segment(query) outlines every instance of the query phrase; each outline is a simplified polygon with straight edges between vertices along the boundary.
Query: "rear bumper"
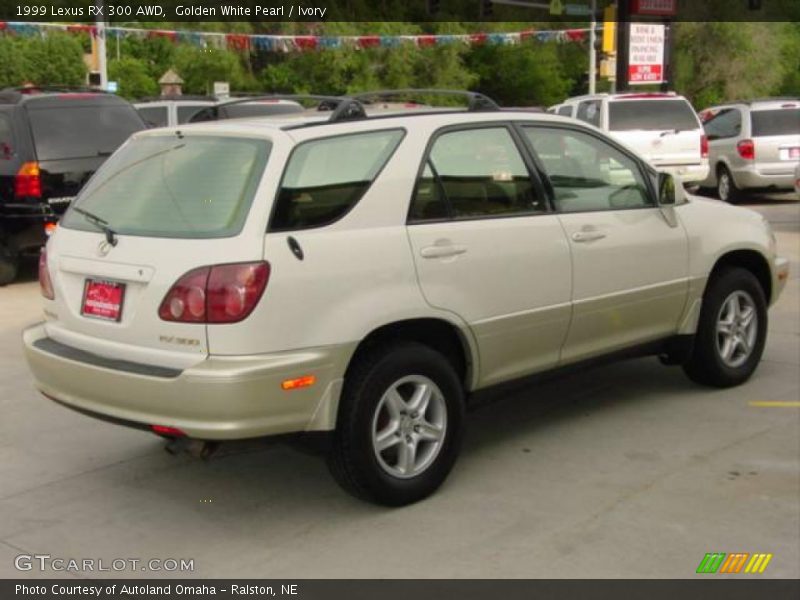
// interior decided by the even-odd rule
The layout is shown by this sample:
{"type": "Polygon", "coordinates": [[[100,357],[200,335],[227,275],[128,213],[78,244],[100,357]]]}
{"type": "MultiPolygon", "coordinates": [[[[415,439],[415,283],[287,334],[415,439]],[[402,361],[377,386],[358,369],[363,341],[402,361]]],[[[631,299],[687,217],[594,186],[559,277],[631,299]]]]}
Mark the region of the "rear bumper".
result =
{"type": "Polygon", "coordinates": [[[745,169],[739,169],[732,172],[733,177],[738,187],[742,189],[767,189],[771,188],[792,190],[794,183],[794,170],[790,165],[785,173],[766,173],[758,170],[757,166],[752,166],[745,169]]]}
{"type": "Polygon", "coordinates": [[[49,340],[42,325],[36,325],[24,331],[23,340],[26,357],[37,387],[43,394],[71,408],[107,419],[146,427],[153,424],[178,428],[193,438],[205,440],[231,440],[310,430],[334,429],[342,378],[354,346],[347,345],[265,355],[228,357],[210,356],[198,364],[182,371],[118,361],[112,361],[58,344],[43,342],[49,340]],[[314,374],[316,380],[313,385],[288,391],[282,390],[281,381],[314,374]]]}
{"type": "Polygon", "coordinates": [[[694,165],[683,165],[659,167],[668,170],[678,177],[682,183],[688,184],[701,182],[707,178],[709,174],[709,166],[707,162],[694,165]]]}

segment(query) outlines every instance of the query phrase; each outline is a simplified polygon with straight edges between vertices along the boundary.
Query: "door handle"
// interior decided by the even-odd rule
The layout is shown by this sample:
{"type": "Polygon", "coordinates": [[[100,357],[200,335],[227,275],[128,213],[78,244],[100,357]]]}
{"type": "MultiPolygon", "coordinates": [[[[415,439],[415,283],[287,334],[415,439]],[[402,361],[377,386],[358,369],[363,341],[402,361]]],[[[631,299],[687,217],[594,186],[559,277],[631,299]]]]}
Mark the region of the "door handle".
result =
{"type": "Polygon", "coordinates": [[[607,234],[597,231],[580,231],[572,234],[572,240],[579,243],[588,242],[599,240],[605,238],[607,234]]]}
{"type": "Polygon", "coordinates": [[[466,253],[467,248],[463,246],[453,245],[433,245],[421,249],[420,253],[423,258],[445,258],[452,257],[466,253]]]}

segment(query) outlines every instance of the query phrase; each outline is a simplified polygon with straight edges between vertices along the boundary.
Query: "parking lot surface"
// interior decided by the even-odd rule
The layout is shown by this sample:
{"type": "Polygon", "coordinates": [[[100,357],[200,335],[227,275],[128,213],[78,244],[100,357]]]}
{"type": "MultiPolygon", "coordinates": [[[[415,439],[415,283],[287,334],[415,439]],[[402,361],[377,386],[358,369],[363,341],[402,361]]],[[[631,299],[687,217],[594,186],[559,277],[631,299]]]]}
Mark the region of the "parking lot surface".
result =
{"type": "MultiPolygon", "coordinates": [[[[777,200],[755,199],[750,205],[773,221],[781,253],[791,259],[790,280],[778,304],[771,311],[768,343],[761,366],[748,384],[729,390],[703,389],[690,382],[677,367],[665,368],[654,358],[627,361],[521,389],[479,405],[469,413],[464,451],[450,478],[433,498],[395,511],[368,505],[344,495],[319,458],[281,444],[250,445],[224,450],[206,462],[188,456],[170,457],[157,437],[89,419],[50,402],[35,392],[22,356],[20,330],[39,319],[39,291],[32,269],[22,281],[0,290],[0,577],[91,577],[93,573],[17,571],[13,559],[20,554],[44,554],[67,559],[194,559],[193,576],[291,578],[629,577],[690,578],[707,552],[762,552],[774,555],[763,577],[800,577],[800,408],[770,404],[800,401],[800,204],[782,196],[777,200]]],[[[126,570],[101,576],[146,577],[188,574],[126,570]]]]}

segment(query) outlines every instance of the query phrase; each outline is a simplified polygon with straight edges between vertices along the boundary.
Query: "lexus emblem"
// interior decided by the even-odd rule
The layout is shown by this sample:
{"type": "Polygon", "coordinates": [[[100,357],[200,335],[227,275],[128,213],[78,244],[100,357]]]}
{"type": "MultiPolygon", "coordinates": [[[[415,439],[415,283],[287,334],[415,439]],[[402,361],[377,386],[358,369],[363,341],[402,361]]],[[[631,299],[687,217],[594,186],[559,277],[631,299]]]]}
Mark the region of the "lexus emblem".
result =
{"type": "Polygon", "coordinates": [[[102,257],[106,256],[110,251],[113,246],[112,244],[105,240],[104,240],[99,243],[97,250],[98,255],[102,257]]]}

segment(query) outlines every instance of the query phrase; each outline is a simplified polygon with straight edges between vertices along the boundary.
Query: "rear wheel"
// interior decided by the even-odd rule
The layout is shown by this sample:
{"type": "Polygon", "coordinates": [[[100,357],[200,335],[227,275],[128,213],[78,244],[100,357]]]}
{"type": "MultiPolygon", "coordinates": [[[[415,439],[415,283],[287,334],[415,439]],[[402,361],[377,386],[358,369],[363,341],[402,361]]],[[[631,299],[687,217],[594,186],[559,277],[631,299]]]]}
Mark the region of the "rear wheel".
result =
{"type": "Polygon", "coordinates": [[[462,433],[464,406],[462,386],[452,366],[444,356],[424,345],[405,342],[379,348],[359,360],[348,372],[329,458],[331,472],[343,488],[357,497],[384,505],[397,506],[413,503],[426,497],[436,490],[448,475],[458,455],[462,433]]]}
{"type": "Polygon", "coordinates": [[[720,200],[727,202],[734,202],[740,199],[742,195],[741,191],[737,186],[730,172],[726,166],[720,165],[718,170],[717,185],[717,195],[720,200]]]}
{"type": "Polygon", "coordinates": [[[719,387],[728,387],[740,384],[747,380],[755,370],[762,356],[767,334],[767,305],[763,290],[754,275],[745,269],[731,267],[712,277],[703,299],[703,305],[692,355],[683,368],[691,379],[701,384],[719,387]]]}

